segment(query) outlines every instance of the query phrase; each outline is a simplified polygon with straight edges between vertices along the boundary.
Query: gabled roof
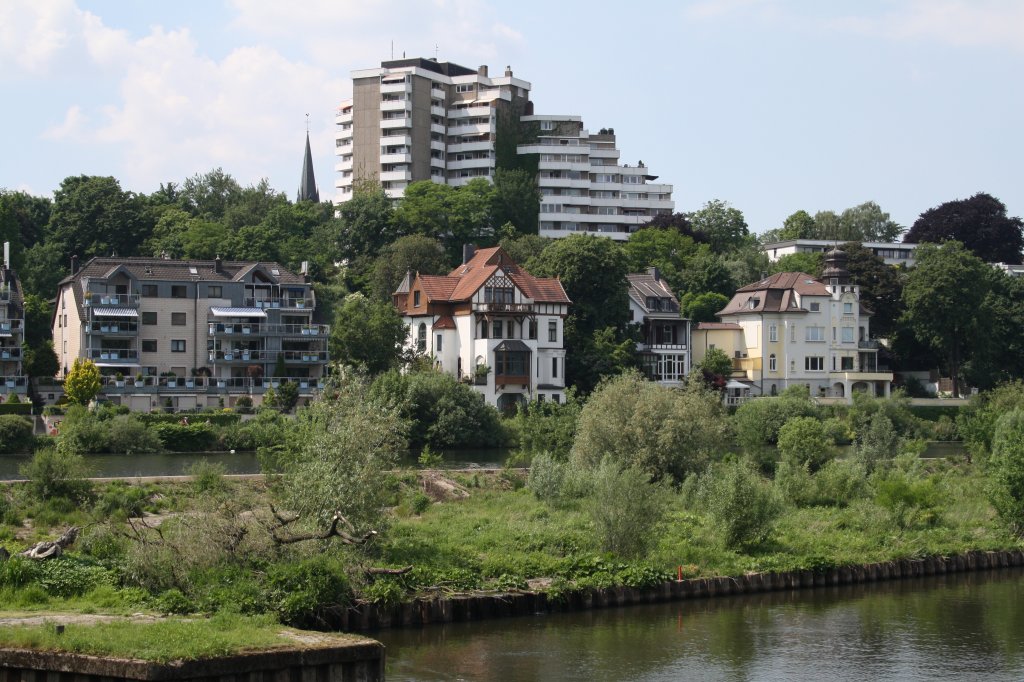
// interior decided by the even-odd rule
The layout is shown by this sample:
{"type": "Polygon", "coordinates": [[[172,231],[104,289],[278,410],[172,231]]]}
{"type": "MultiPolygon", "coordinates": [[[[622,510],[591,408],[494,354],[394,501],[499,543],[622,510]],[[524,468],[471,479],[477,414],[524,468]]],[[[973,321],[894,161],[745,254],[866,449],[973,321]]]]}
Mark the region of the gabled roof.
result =
{"type": "MultiPolygon", "coordinates": [[[[484,284],[497,272],[503,272],[524,295],[535,302],[567,304],[571,302],[557,278],[538,278],[521,269],[500,247],[478,249],[467,262],[456,267],[446,276],[417,274],[415,277],[429,300],[451,302],[469,301],[484,284]]],[[[400,290],[394,293],[405,293],[400,290]]]]}
{"type": "Polygon", "coordinates": [[[665,281],[654,270],[642,273],[631,273],[626,275],[629,286],[628,294],[635,303],[646,311],[651,312],[647,305],[647,298],[669,299],[677,311],[680,306],[677,299],[665,281]]]}
{"type": "Polygon", "coordinates": [[[436,330],[439,329],[457,329],[454,319],[450,316],[446,315],[440,317],[433,323],[432,328],[436,330]]]}
{"type": "Polygon", "coordinates": [[[824,284],[812,276],[801,272],[782,272],[738,289],[736,293],[723,310],[717,312],[718,316],[734,314],[758,314],[768,312],[807,313],[799,304],[798,297],[811,296],[831,297],[830,292],[824,284]]]}

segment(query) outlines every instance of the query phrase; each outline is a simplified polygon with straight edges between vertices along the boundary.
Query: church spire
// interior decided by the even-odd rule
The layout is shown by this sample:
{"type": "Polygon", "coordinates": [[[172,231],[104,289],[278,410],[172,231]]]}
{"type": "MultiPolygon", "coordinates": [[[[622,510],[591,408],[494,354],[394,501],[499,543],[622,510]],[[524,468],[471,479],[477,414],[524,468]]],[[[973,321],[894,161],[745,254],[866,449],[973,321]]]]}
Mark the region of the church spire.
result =
{"type": "Polygon", "coordinates": [[[296,201],[308,201],[319,202],[319,195],[316,184],[310,146],[308,124],[308,113],[307,116],[307,125],[305,151],[302,173],[296,201]]]}

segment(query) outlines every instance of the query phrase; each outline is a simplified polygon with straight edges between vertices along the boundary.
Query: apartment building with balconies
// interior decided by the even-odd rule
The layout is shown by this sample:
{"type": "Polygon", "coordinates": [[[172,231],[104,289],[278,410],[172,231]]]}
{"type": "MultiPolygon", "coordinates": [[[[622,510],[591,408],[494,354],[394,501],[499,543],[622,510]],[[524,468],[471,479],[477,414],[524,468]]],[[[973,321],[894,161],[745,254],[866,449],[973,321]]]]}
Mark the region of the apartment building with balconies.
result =
{"type": "Polygon", "coordinates": [[[647,272],[627,274],[629,289],[629,323],[638,326],[641,338],[637,343],[637,349],[645,375],[652,380],[667,386],[680,387],[691,369],[690,346],[690,321],[682,316],[679,302],[656,268],[651,267],[647,272]]]}
{"type": "Polygon", "coordinates": [[[146,411],[171,404],[178,411],[234,404],[240,395],[251,395],[257,404],[266,390],[290,381],[298,384],[300,396],[310,397],[322,383],[328,361],[328,326],[316,322],[316,298],[307,277],[271,262],[189,261],[148,258],[94,258],[80,266],[73,257],[72,274],[59,284],[52,326],[55,350],[60,364],[59,379],[64,377],[77,357],[92,359],[102,374],[101,398],[146,411]]]}
{"type": "Polygon", "coordinates": [[[409,273],[393,295],[393,300],[409,329],[407,347],[420,354],[432,356],[435,367],[470,384],[491,404],[504,411],[513,411],[518,404],[532,400],[564,401],[565,371],[564,324],[570,302],[558,278],[535,278],[520,267],[499,247],[478,250],[468,245],[464,253],[464,262],[446,276],[409,273]]]}
{"type": "Polygon", "coordinates": [[[400,199],[409,183],[424,180],[460,187],[476,177],[493,178],[498,154],[495,143],[500,135],[503,123],[515,126],[520,116],[529,109],[530,83],[514,77],[511,68],[506,68],[502,76],[490,77],[487,65],[474,70],[452,63],[420,58],[384,61],[379,68],[354,71],[352,75],[352,98],[342,102],[336,114],[336,203],[347,201],[360,180],[379,181],[388,196],[400,199]]]}
{"type": "MultiPolygon", "coordinates": [[[[763,244],[762,249],[768,256],[770,261],[774,262],[784,256],[799,253],[825,253],[837,246],[837,241],[833,240],[803,239],[795,239],[763,244]]],[[[862,242],[861,245],[883,260],[888,265],[912,268],[915,264],[915,253],[918,245],[914,243],[862,242]]]]}
{"type": "Polygon", "coordinates": [[[536,155],[538,168],[538,185],[542,195],[539,219],[539,235],[557,239],[575,233],[585,233],[624,241],[641,226],[661,214],[671,215],[674,210],[671,185],[655,182],[658,178],[641,161],[634,165],[621,163],[614,129],[601,129],[596,134],[585,130],[580,116],[529,115],[521,118],[527,140],[516,149],[520,155],[536,155]]]}
{"type": "Polygon", "coordinates": [[[28,389],[28,380],[23,371],[22,344],[24,340],[25,321],[24,306],[24,295],[19,278],[10,266],[10,243],[4,242],[2,270],[0,274],[0,397],[5,399],[11,394],[18,395],[19,399],[25,400],[28,389]]]}

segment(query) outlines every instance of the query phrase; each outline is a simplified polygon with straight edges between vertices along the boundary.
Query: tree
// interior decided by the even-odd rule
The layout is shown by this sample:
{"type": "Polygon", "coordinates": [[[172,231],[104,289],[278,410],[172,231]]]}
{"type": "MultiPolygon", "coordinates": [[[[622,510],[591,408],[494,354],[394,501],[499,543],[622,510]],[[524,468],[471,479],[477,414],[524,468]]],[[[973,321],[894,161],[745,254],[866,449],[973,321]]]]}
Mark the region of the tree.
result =
{"type": "Polygon", "coordinates": [[[371,278],[372,290],[375,299],[382,301],[390,301],[392,293],[396,290],[406,273],[410,272],[431,275],[447,273],[449,266],[449,260],[441,243],[436,239],[422,235],[407,235],[384,247],[375,261],[371,278]]]}
{"type": "Polygon", "coordinates": [[[30,347],[34,348],[40,346],[51,337],[52,304],[49,298],[35,294],[26,294],[24,298],[25,332],[24,342],[30,347]]]}
{"type": "MultiPolygon", "coordinates": [[[[40,242],[34,245],[25,252],[25,264],[19,273],[25,291],[46,298],[53,296],[60,280],[66,276],[69,265],[64,248],[59,242],[40,242]]],[[[45,326],[49,327],[49,321],[45,326]]]]}
{"type": "Polygon", "coordinates": [[[753,452],[763,447],[777,445],[781,426],[792,418],[806,416],[818,416],[818,407],[809,397],[806,387],[800,385],[787,388],[779,397],[762,397],[742,403],[736,412],[733,419],[738,444],[746,450],[753,452]]]}
{"type": "Polygon", "coordinates": [[[53,203],[49,198],[32,196],[24,192],[0,189],[0,241],[7,240],[12,244],[12,265],[17,271],[22,266],[22,252],[43,239],[53,203]]]}
{"type": "Polygon", "coordinates": [[[868,201],[854,207],[844,210],[840,217],[841,233],[833,238],[839,240],[869,242],[883,242],[888,243],[895,242],[905,230],[904,227],[891,220],[889,213],[884,212],[878,204],[872,201],[868,201]]]}
{"type": "Polygon", "coordinates": [[[860,301],[862,305],[872,311],[870,326],[873,336],[888,338],[897,330],[903,309],[902,298],[904,271],[899,268],[887,265],[881,258],[857,242],[848,242],[839,247],[848,255],[847,269],[850,273],[852,281],[860,287],[860,301]]]}
{"type": "Polygon", "coordinates": [[[904,319],[918,337],[944,356],[953,384],[954,395],[961,395],[961,364],[971,356],[974,344],[983,337],[988,327],[990,308],[985,305],[993,270],[978,258],[970,253],[958,242],[946,242],[940,246],[922,245],[916,251],[917,266],[908,274],[903,292],[904,319]]]}
{"type": "Polygon", "coordinates": [[[687,258],[683,270],[682,283],[680,289],[695,294],[701,294],[709,292],[729,297],[733,295],[737,286],[732,270],[723,256],[713,253],[707,245],[701,244],[692,255],[687,258]]]}
{"type": "Polygon", "coordinates": [[[99,393],[101,382],[99,369],[91,359],[76,358],[64,381],[64,392],[69,402],[80,405],[87,405],[99,393]]]}
{"type": "Polygon", "coordinates": [[[686,283],[683,274],[687,259],[697,253],[697,247],[692,238],[674,230],[647,228],[634,232],[621,248],[628,262],[629,272],[642,272],[651,267],[657,267],[660,274],[674,291],[686,290],[686,283]]]}
{"type": "Polygon", "coordinates": [[[977,257],[986,262],[1021,263],[1021,251],[1024,246],[1024,222],[1018,217],[1009,217],[1004,204],[999,200],[985,193],[979,193],[968,199],[948,201],[922,213],[903,240],[912,243],[938,243],[954,240],[960,242],[977,257]]]}
{"type": "Polygon", "coordinates": [[[771,274],[782,272],[803,272],[814,277],[821,277],[823,265],[823,254],[820,252],[798,252],[784,255],[771,264],[770,271],[771,274]]]}
{"type": "Polygon", "coordinates": [[[202,175],[197,174],[185,180],[178,194],[179,205],[191,215],[206,220],[219,221],[224,217],[230,206],[236,203],[242,194],[242,189],[233,177],[218,167],[202,175]]]}
{"type": "Polygon", "coordinates": [[[689,220],[694,230],[703,233],[708,239],[713,252],[721,254],[741,246],[750,232],[741,211],[732,207],[727,202],[717,199],[708,202],[700,209],[689,215],[689,220]]]}
{"type": "Polygon", "coordinates": [[[697,243],[706,243],[709,241],[707,235],[694,229],[689,220],[687,214],[681,213],[675,213],[673,214],[660,214],[653,216],[649,222],[640,225],[639,229],[644,229],[655,228],[663,230],[673,230],[691,238],[697,243]]]}
{"type": "Polygon", "coordinates": [[[525,267],[528,271],[532,271],[529,261],[539,255],[556,240],[533,234],[519,234],[512,225],[505,224],[499,230],[500,239],[499,245],[509,256],[515,262],[525,267]]]}
{"type": "Polygon", "coordinates": [[[492,225],[501,225],[511,223],[521,234],[536,234],[538,230],[538,220],[541,195],[534,175],[523,169],[512,169],[496,168],[494,176],[494,189],[491,199],[490,210],[492,225]]]}
{"type": "Polygon", "coordinates": [[[462,187],[438,184],[428,180],[410,183],[394,213],[394,220],[402,234],[422,234],[441,240],[453,261],[461,254],[462,244],[477,243],[492,235],[492,226],[490,210],[494,188],[485,178],[475,178],[462,187]]]}
{"type": "Polygon", "coordinates": [[[638,372],[632,371],[603,381],[586,403],[580,415],[571,454],[572,462],[581,467],[596,469],[607,456],[621,469],[636,468],[643,471],[653,480],[671,480],[679,483],[689,474],[701,471],[726,438],[727,424],[719,395],[705,388],[697,382],[690,382],[684,390],[671,389],[646,380],[638,372]]]}
{"type": "Polygon", "coordinates": [[[997,423],[993,440],[993,453],[988,467],[990,482],[990,499],[998,514],[1016,536],[1024,535],[1024,412],[1019,408],[1001,416],[997,423]]]}
{"type": "Polygon", "coordinates": [[[122,190],[115,177],[83,176],[66,177],[54,194],[54,201],[46,236],[47,244],[57,244],[66,256],[77,255],[84,259],[101,255],[134,255],[138,248],[149,235],[152,227],[144,213],[142,200],[135,194],[122,190]]]}
{"type": "Polygon", "coordinates": [[[624,468],[607,457],[594,473],[592,493],[589,497],[587,508],[601,542],[602,549],[624,558],[642,558],[658,540],[657,528],[670,508],[671,492],[666,483],[662,482],[651,483],[649,472],[630,467],[624,468]]]}
{"type": "Polygon", "coordinates": [[[778,240],[817,239],[816,225],[813,217],[804,210],[799,210],[786,218],[781,229],[778,234],[778,240]]]}
{"type": "Polygon", "coordinates": [[[718,463],[699,478],[697,498],[712,520],[714,526],[722,535],[722,543],[729,548],[754,545],[765,541],[772,533],[775,521],[781,513],[782,507],[779,497],[770,483],[762,478],[748,460],[718,463]]]}
{"type": "Polygon", "coordinates": [[[723,309],[728,304],[729,298],[721,294],[712,292],[698,294],[686,293],[680,301],[680,305],[683,316],[690,319],[693,324],[704,322],[713,322],[717,320],[717,313],[723,309]]]}
{"type": "Polygon", "coordinates": [[[386,473],[395,467],[408,446],[406,439],[408,424],[399,414],[398,409],[375,398],[360,380],[352,380],[342,384],[329,386],[322,397],[300,412],[295,428],[288,433],[287,448],[290,453],[283,474],[282,496],[287,508],[326,527],[339,512],[358,532],[381,529],[386,516],[385,509],[391,498],[391,479],[386,473]]]}
{"type": "Polygon", "coordinates": [[[397,365],[401,354],[401,349],[407,335],[407,329],[395,307],[389,302],[372,301],[359,292],[347,296],[343,304],[336,311],[330,339],[330,349],[332,357],[343,363],[364,366],[373,374],[383,372],[397,365]]]}
{"type": "Polygon", "coordinates": [[[393,223],[393,210],[391,200],[379,184],[364,181],[355,184],[352,197],[338,206],[338,227],[337,250],[347,258],[363,256],[375,257],[383,246],[392,242],[400,235],[393,223]]]}
{"type": "Polygon", "coordinates": [[[731,374],[733,366],[732,361],[724,351],[718,348],[709,348],[701,361],[694,366],[694,369],[701,370],[713,376],[727,377],[731,374]]]}
{"type": "Polygon", "coordinates": [[[834,457],[833,442],[826,430],[824,423],[817,417],[794,417],[782,425],[778,434],[778,448],[782,458],[792,465],[808,468],[812,474],[834,457]]]}
{"type": "Polygon", "coordinates": [[[54,350],[53,342],[49,339],[33,346],[27,342],[23,345],[24,361],[23,367],[26,374],[33,378],[54,377],[60,369],[59,360],[54,350]]]}

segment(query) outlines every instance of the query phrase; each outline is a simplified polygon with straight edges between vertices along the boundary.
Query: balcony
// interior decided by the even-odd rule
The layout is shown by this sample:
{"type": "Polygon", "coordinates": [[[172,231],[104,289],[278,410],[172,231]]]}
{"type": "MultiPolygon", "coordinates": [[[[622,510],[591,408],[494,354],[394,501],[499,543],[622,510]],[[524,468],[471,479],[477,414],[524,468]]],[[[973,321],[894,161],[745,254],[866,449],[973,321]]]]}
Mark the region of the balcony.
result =
{"type": "Polygon", "coordinates": [[[264,309],[312,309],[314,304],[313,298],[300,298],[286,297],[284,298],[246,298],[243,306],[264,309]]]}
{"type": "Polygon", "coordinates": [[[22,356],[22,349],[18,346],[2,346],[0,349],[0,360],[19,360],[22,356]]]}
{"type": "Polygon", "coordinates": [[[382,119],[380,122],[380,129],[405,129],[413,127],[411,117],[399,117],[397,118],[392,118],[382,119]]]}
{"type": "Polygon", "coordinates": [[[491,302],[487,303],[482,303],[474,304],[474,310],[479,312],[494,313],[508,313],[529,314],[534,312],[535,305],[531,303],[518,303],[491,302]]]}
{"type": "Polygon", "coordinates": [[[387,171],[379,173],[379,178],[381,182],[408,182],[412,180],[412,172],[409,170],[403,170],[401,171],[387,171]]]}
{"type": "Polygon", "coordinates": [[[103,294],[86,292],[83,303],[87,307],[123,307],[138,308],[140,297],[138,294],[103,294]]]}
{"type": "Polygon", "coordinates": [[[137,350],[133,349],[93,349],[88,352],[88,357],[99,364],[113,363],[118,364],[137,364],[139,355],[137,350]]]}
{"type": "Polygon", "coordinates": [[[380,158],[380,163],[384,164],[401,163],[405,164],[412,162],[411,154],[407,153],[389,153],[385,154],[382,154],[380,158]]]}
{"type": "Polygon", "coordinates": [[[396,99],[394,100],[385,100],[381,102],[380,109],[383,111],[406,111],[410,109],[409,102],[403,99],[396,99]]]}
{"type": "Polygon", "coordinates": [[[380,91],[382,94],[387,93],[402,93],[410,91],[410,84],[403,80],[399,81],[391,82],[381,82],[380,91]]]}
{"type": "Polygon", "coordinates": [[[257,349],[226,349],[224,350],[208,351],[208,362],[213,363],[259,363],[276,362],[279,356],[287,363],[302,363],[317,364],[326,363],[329,359],[329,351],[321,350],[286,350],[282,351],[257,349]]]}
{"type": "Polygon", "coordinates": [[[0,376],[0,393],[23,393],[27,390],[28,384],[28,377],[19,375],[11,375],[7,376],[0,376]]]}
{"type": "Polygon", "coordinates": [[[133,335],[138,333],[138,325],[134,323],[127,323],[104,321],[94,321],[86,327],[86,332],[98,335],[111,335],[115,336],[122,335],[133,335]]]}
{"type": "Polygon", "coordinates": [[[208,322],[208,336],[215,336],[311,336],[318,337],[329,336],[331,326],[318,324],[281,324],[208,322]]]}
{"type": "Polygon", "coordinates": [[[869,339],[867,340],[862,340],[858,342],[858,348],[864,350],[878,350],[880,347],[880,342],[876,339],[869,339]]]}
{"type": "Polygon", "coordinates": [[[432,105],[430,109],[431,115],[443,118],[446,117],[447,113],[446,109],[442,106],[432,105]]]}
{"type": "MultiPolygon", "coordinates": [[[[178,378],[147,376],[138,381],[128,376],[121,380],[109,375],[101,377],[101,394],[152,394],[201,392],[208,393],[248,393],[261,394],[269,388],[278,389],[285,381],[298,383],[300,391],[305,395],[311,395],[313,391],[324,388],[324,379],[312,377],[213,377],[197,376],[178,378]]],[[[25,377],[6,377],[6,379],[22,380],[15,386],[26,386],[25,377]]],[[[0,392],[4,385],[0,382],[0,392]]]]}

